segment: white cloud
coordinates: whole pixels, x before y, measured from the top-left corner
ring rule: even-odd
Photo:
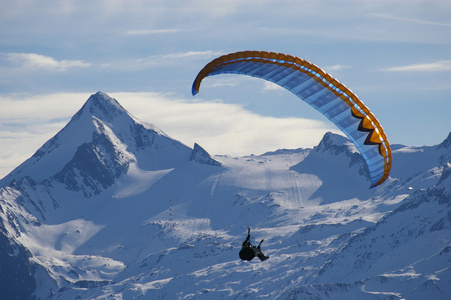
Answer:
[[[38,120],[38,122],[42,122],[44,120],[48,120],[71,117],[82,105],[86,101],[90,94],[88,93],[57,93],[53,94],[32,96],[28,95],[19,95],[0,96],[0,105],[2,108],[0,111],[0,116],[1,124],[7,123],[10,124],[20,124],[29,120]]]
[[[324,70],[329,73],[330,72],[336,71],[340,71],[342,70],[351,68],[351,67],[347,65],[343,65],[337,64],[338,65],[333,65],[324,67]]]
[[[446,60],[448,61],[441,61],[430,63],[421,64],[417,64],[388,68],[384,69],[385,71],[396,72],[431,72],[450,71],[451,69],[451,60]]]
[[[58,61],[51,57],[38,54],[34,53],[7,53],[5,55],[7,60],[20,67],[25,69],[32,70],[62,71],[65,71],[71,68],[78,68],[89,67],[90,64],[80,60],[62,60]]]
[[[17,95],[7,97],[0,96],[0,140],[0,178],[5,176],[16,167],[31,156],[40,147],[49,139],[62,129],[69,120],[72,115],[81,107],[88,97],[90,93],[63,93],[61,94],[54,94],[37,96]]]
[[[172,137],[177,139],[190,146],[197,142],[212,154],[222,154],[237,155],[260,154],[269,150],[275,150],[281,148],[288,148],[311,147],[317,144],[327,130],[337,132],[332,125],[312,120],[296,118],[282,118],[266,117],[251,113],[239,105],[227,104],[217,101],[204,101],[200,100],[194,101],[173,98],[169,95],[165,95],[153,93],[112,93],[114,97],[132,114],[142,121],[152,123]]]
[[[217,51],[213,51],[209,50],[210,51],[191,51],[176,53],[172,53],[164,55],[158,55],[154,56],[155,58],[170,59],[183,59],[187,58],[190,59],[195,58],[199,58],[199,57],[203,58],[207,56],[211,57],[215,57],[224,54],[224,52]]]
[[[271,82],[266,81],[265,80],[263,89],[264,91],[277,90],[284,90],[284,88],[276,84]]]
[[[191,147],[196,142],[212,154],[225,154],[238,156],[261,153],[282,148],[312,147],[318,143],[327,130],[337,132],[330,124],[305,119],[265,117],[248,112],[238,105],[226,104],[219,101],[205,101],[199,100],[193,101],[177,98],[169,94],[147,93],[111,93],[110,96],[115,98],[133,115],[143,122],[152,123],[173,138],[178,140]],[[26,159],[30,157],[33,153],[64,126],[89,97],[89,93],[65,93],[29,97],[21,96],[0,97],[0,141],[2,145],[0,152],[0,178],[6,175]]]
[[[142,30],[130,30],[125,33],[128,35],[147,35],[160,34],[173,33],[177,33],[181,31],[180,29],[146,29]]]
[[[143,70],[154,67],[159,66],[163,66],[179,64],[185,62],[191,63],[197,59],[208,60],[224,54],[224,52],[216,51],[189,51],[183,52],[172,53],[161,55],[154,55],[132,60],[127,60],[110,63],[105,63],[100,66],[107,68],[116,69],[124,71],[132,71]]]
[[[369,14],[369,16],[385,19],[393,20],[398,21],[411,23],[415,23],[419,24],[436,26],[451,27],[451,23],[439,22],[423,20],[423,19],[408,18],[385,14]]]

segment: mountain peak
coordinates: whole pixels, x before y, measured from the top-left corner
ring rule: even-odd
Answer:
[[[196,143],[195,142],[194,147],[189,160],[194,161],[198,163],[203,164],[215,166],[221,166],[221,163],[220,163],[212,158],[211,157],[208,152]]]
[[[444,148],[449,149],[447,148],[451,148],[451,132],[450,132],[447,138],[441,143],[437,146],[437,149]]]
[[[146,170],[169,169],[182,162],[187,162],[191,149],[167,136],[153,126],[145,126],[133,117],[114,99],[102,92],[98,92],[90,97],[64,128],[48,141],[30,158],[3,179],[8,183],[13,180],[28,176],[37,182],[47,179],[63,182],[72,190],[80,190],[82,186],[88,185],[94,193],[87,192],[86,195],[97,194],[101,191],[100,186],[104,189],[112,185],[116,179],[127,172],[131,164],[136,164],[139,160],[140,166]]]
[[[73,118],[78,119],[85,113],[90,116],[94,116],[104,121],[109,122],[113,122],[117,117],[121,115],[128,114],[128,112],[118,103],[116,99],[112,98],[104,93],[99,91],[89,97],[89,98],[83,106],[77,113]]]
[[[113,106],[118,109],[123,111],[124,110],[121,105],[117,102],[117,100],[111,97],[105,93],[99,91],[99,92],[96,93],[91,95],[88,99],[86,103],[89,105],[93,106],[100,107],[107,105],[109,105]]]
[[[316,152],[323,152],[330,151],[337,155],[338,154],[343,152],[353,146],[351,142],[346,137],[336,134],[329,132],[327,132],[323,137],[323,138],[315,149]],[[351,151],[354,152],[356,151]]]

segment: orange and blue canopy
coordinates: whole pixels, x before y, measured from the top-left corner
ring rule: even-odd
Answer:
[[[297,57],[280,53],[260,51],[243,51],[225,55],[214,59],[201,70],[193,83],[192,94],[196,95],[199,91],[202,80],[206,77],[221,74],[241,74],[260,78],[275,83],[291,92],[323,114],[341,130],[355,145],[365,160],[370,173],[371,187],[381,184],[388,178],[391,168],[392,159],[390,146],[386,136],[378,120],[355,94],[331,76],[312,63]]]

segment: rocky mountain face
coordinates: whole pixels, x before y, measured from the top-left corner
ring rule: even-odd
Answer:
[[[36,288],[36,282],[34,277],[36,266],[30,259],[32,255],[25,247],[17,243],[6,234],[5,226],[3,224],[3,220],[0,220],[0,267],[0,279],[2,283],[2,287],[0,290],[0,299],[30,299]]]
[[[191,155],[189,160],[204,164],[215,166],[221,166],[221,163],[220,163],[212,158],[211,157],[203,148],[196,143],[195,142],[194,147],[194,148]]]
[[[29,159],[0,181],[0,299],[216,299],[221,298],[246,299],[446,299],[451,293],[451,135],[437,146],[419,147],[393,145],[393,168],[390,178],[382,185],[371,189],[365,162],[347,138],[329,132],[314,149],[280,150],[262,155],[239,158],[224,156],[213,157],[198,144],[192,149],[172,139],[154,126],[142,123],[134,118],[114,99],[100,92],[93,95],[62,130],[45,144]],[[264,238],[262,249],[271,258],[264,261],[241,262],[238,253],[248,227],[252,227],[252,243]]]

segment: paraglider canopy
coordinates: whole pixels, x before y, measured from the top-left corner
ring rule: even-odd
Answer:
[[[221,74],[242,74],[264,79],[279,85],[291,92],[323,114],[341,130],[353,142],[364,158],[370,172],[371,187],[381,184],[388,178],[391,168],[392,159],[390,146],[386,136],[378,120],[355,94],[334,78],[312,63],[297,57],[280,53],[260,51],[242,51],[221,56],[213,60],[200,71],[192,85],[192,94],[196,95],[199,91],[202,80],[206,77]]]

